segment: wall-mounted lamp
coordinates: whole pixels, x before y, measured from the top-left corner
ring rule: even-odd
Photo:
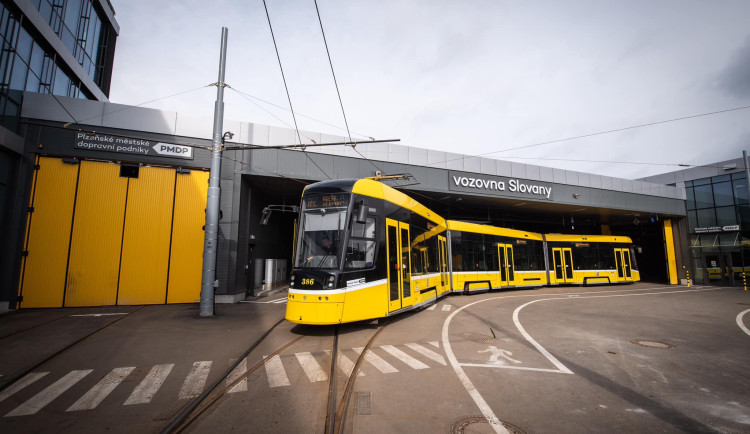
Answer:
[[[580,196],[581,195],[577,193],[573,193],[573,198],[578,199]]]

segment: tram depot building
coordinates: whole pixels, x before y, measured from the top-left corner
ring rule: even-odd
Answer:
[[[629,180],[411,147],[393,143],[364,143],[356,147],[334,146],[301,150],[266,148],[223,151],[221,178],[221,217],[218,249],[216,302],[236,302],[269,286],[271,275],[283,281],[290,271],[282,266],[291,263],[295,213],[273,212],[266,226],[260,224],[264,208],[270,205],[298,206],[306,184],[329,179],[364,178],[377,174],[410,174],[412,179],[387,182],[446,218],[547,234],[624,235],[632,239],[642,280],[672,284],[687,283],[742,285],[742,271],[750,259],[742,229],[748,228],[747,183],[743,159],[636,180]],[[0,309],[179,303],[197,303],[200,294],[206,201],[212,127],[212,118],[198,118],[173,112],[27,92],[22,101],[19,136],[6,132],[0,140],[0,180],[2,208],[0,232],[4,244],[0,255]],[[224,130],[235,134],[229,145],[294,145],[294,130],[242,122],[224,121]],[[345,141],[342,137],[306,132],[302,135],[321,143]],[[276,270],[266,270],[267,264],[276,264]]]

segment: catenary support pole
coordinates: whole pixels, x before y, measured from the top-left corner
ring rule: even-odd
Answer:
[[[203,317],[214,316],[214,306],[215,288],[219,286],[216,277],[216,265],[220,200],[221,150],[222,143],[223,115],[224,106],[223,100],[228,29],[224,27],[222,28],[219,73],[217,87],[217,99],[215,103],[213,130],[212,156],[211,160],[206,212],[205,233],[199,315]]]
[[[748,199],[750,202],[750,166],[748,164],[747,151],[743,150],[742,152],[745,171],[746,177],[746,182],[748,195]],[[748,206],[750,206],[750,203],[749,201]]]

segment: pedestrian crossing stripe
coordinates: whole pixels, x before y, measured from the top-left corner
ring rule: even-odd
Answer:
[[[426,369],[436,365],[447,366],[443,356],[429,347],[440,348],[439,342],[433,341],[425,344],[411,343],[396,346],[384,345],[370,349],[365,356],[365,362],[358,375],[363,376],[377,372],[384,374],[396,373],[407,368],[418,370]],[[35,414],[92,373],[92,369],[71,371],[8,412],[4,417],[26,416]],[[135,371],[137,367],[116,367],[102,377],[85,393],[67,408],[66,412],[77,412],[95,409]],[[160,364],[152,367],[146,375],[136,386],[122,405],[141,405],[150,403],[173,370],[175,364]],[[178,400],[191,399],[203,393],[210,371],[214,364],[210,361],[194,362],[177,395]],[[319,362],[315,354],[308,352],[296,352],[293,357],[285,357],[285,360],[295,360],[309,382],[324,382],[328,380],[328,375]],[[281,358],[276,354],[264,364],[269,387],[274,388],[292,386]],[[51,372],[32,372],[12,384],[0,393],[1,402],[47,376]],[[354,363],[349,355],[359,356],[364,350],[363,346],[341,351],[337,354],[337,368],[349,377],[354,368]],[[224,383],[228,387],[237,381],[247,370],[247,360],[245,357],[228,376]],[[248,388],[247,376],[231,388],[228,393],[246,392]],[[330,361],[331,350],[323,352]]]

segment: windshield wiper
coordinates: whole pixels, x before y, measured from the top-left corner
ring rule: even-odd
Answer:
[[[332,253],[326,253],[321,259],[317,267],[315,268],[322,268],[322,266],[324,262],[328,257],[332,255]]]

